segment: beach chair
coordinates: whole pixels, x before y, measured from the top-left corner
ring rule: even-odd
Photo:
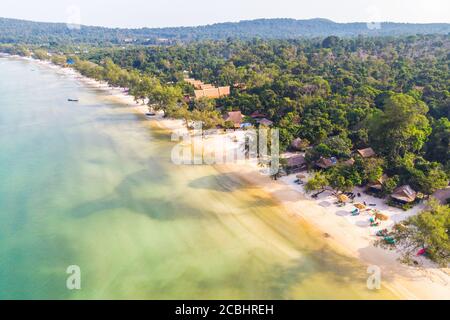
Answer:
[[[380,222],[377,221],[376,218],[372,217],[369,220],[371,228],[372,227],[376,227],[380,226]]]
[[[415,255],[419,256],[423,256],[426,255],[427,251],[424,247],[423,249],[419,250],[417,254]]]
[[[385,239],[384,240],[387,244],[394,245],[396,244],[396,242],[394,238],[387,236],[383,238]]]

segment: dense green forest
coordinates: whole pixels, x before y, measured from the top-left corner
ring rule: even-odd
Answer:
[[[243,21],[236,23],[220,23],[212,25],[193,27],[152,28],[130,29],[104,28],[100,27],[83,26],[78,30],[69,28],[63,23],[43,23],[12,19],[0,18],[0,43],[56,44],[93,44],[97,45],[114,44],[145,44],[145,45],[166,43],[185,42],[204,40],[225,40],[229,38],[249,40],[254,38],[269,39],[281,39],[325,37],[331,34],[342,37],[351,37],[360,35],[369,36],[391,36],[425,34],[448,34],[450,30],[450,24],[415,24],[393,23],[370,24],[362,23],[337,23],[324,19],[299,20],[289,19],[263,19],[247,21]]]

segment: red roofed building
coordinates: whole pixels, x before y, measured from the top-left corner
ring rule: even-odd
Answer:
[[[273,122],[265,118],[262,119],[257,121],[258,123],[259,124],[267,127],[271,127],[273,124]]]
[[[204,98],[209,98],[214,99],[219,98],[223,96],[229,96],[230,94],[230,87],[221,87],[217,88],[213,87],[212,88],[208,88],[201,90],[196,90],[194,91],[196,100],[197,99]]]
[[[337,163],[336,159],[334,158],[326,158],[322,157],[316,162],[316,166],[322,169],[328,169],[336,165]]]
[[[215,87],[211,84],[201,84],[200,87],[201,90],[210,89]]]

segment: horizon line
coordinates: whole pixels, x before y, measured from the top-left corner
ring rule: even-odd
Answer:
[[[448,25],[450,22],[407,22],[385,21],[360,21],[338,22],[331,19],[318,17],[314,18],[300,18],[302,19],[295,18],[281,17],[273,18],[260,17],[262,18],[244,19],[232,21],[222,21],[196,25],[188,25],[158,26],[160,27],[150,26],[124,27],[118,26],[107,26],[103,25],[87,24],[82,23],[79,25],[86,27],[93,27],[111,29],[127,29],[131,30],[148,29],[156,29],[179,28],[194,28],[211,26],[223,24],[236,24],[244,22],[258,21],[263,20],[282,20],[305,21],[309,21],[318,20],[327,21],[331,23],[340,24],[357,24],[372,23],[395,24],[406,24],[423,25],[444,24]],[[19,18],[10,17],[6,17],[0,16],[0,19],[5,19],[28,22],[37,23],[60,24],[67,24],[67,22],[55,21],[47,21]]]

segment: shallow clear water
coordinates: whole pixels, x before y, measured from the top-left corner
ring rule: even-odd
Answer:
[[[175,166],[170,161],[171,142],[168,133],[150,124],[127,107],[114,103],[104,94],[82,85],[72,78],[31,62],[0,58],[0,299],[49,299],[148,299],[273,299],[394,298],[387,290],[372,292],[366,288],[366,268],[357,262],[328,248],[319,233],[286,214],[275,201],[259,190],[231,176],[222,174],[209,166]],[[82,273],[81,291],[66,290],[66,268],[70,265],[79,265]],[[81,99],[79,103],[67,103],[68,97]]]

